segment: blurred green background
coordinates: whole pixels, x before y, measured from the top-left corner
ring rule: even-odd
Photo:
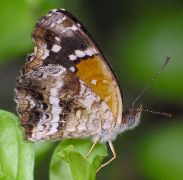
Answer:
[[[137,1],[103,0],[22,0],[11,0],[7,1],[3,0],[0,3],[0,108],[15,113],[15,105],[13,101],[13,91],[16,78],[25,61],[25,56],[33,51],[33,44],[31,38],[31,33],[38,18],[46,14],[50,9],[57,8],[63,8],[68,10],[76,16],[87,28],[99,45],[107,57],[115,72],[120,82],[124,98],[123,103],[126,108],[129,106],[145,85],[150,79],[152,75],[162,64],[167,56],[171,57],[171,62],[164,70],[159,77],[153,84],[152,88],[144,95],[140,101],[146,109],[151,109],[157,111],[168,112],[173,114],[173,118],[168,118],[147,113],[143,113],[142,121],[139,127],[132,131],[127,132],[119,136],[114,143],[117,154],[117,159],[107,167],[100,171],[97,177],[98,179],[129,180],[141,180],[145,179],[160,180],[183,179],[183,0],[141,0]],[[36,146],[36,156],[35,179],[48,179],[48,168],[51,154],[56,143],[38,143]]]

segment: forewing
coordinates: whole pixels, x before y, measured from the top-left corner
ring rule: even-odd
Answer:
[[[120,124],[122,117],[122,99],[121,94],[118,83],[106,59],[100,49],[92,39],[85,27],[71,14],[64,10],[52,10],[49,14],[41,18],[37,23],[35,29],[33,33],[33,38],[35,45],[35,49],[34,53],[27,58],[27,62],[25,68],[25,75],[41,67],[46,66],[50,64],[57,64],[61,65],[67,69],[74,73],[82,80],[86,83],[88,87],[92,89],[110,108],[115,118],[115,121]]]

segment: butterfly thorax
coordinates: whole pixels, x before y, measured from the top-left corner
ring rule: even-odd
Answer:
[[[123,112],[123,116],[121,124],[122,129],[127,130],[129,130],[134,128],[139,125],[142,110],[142,106],[141,104],[139,108],[137,108],[131,107],[125,111]]]

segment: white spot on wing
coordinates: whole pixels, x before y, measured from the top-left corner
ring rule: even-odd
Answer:
[[[56,44],[53,45],[51,50],[56,53],[60,51],[61,50],[61,46]]]
[[[92,55],[97,54],[97,50],[94,48],[89,48],[83,51],[79,50],[75,50],[75,54],[73,54],[69,55],[69,59],[72,61],[77,60],[77,56],[78,58],[82,58],[86,56],[94,56]]]
[[[98,80],[91,80],[91,84],[96,85],[97,81]]]
[[[69,28],[74,31],[78,30],[77,26],[73,25],[73,26]]]
[[[56,42],[57,41],[60,41],[60,38],[59,37],[55,37]]]
[[[85,55],[85,53],[84,52],[80,50],[76,50],[75,53],[77,57],[84,57]]]
[[[68,69],[70,69],[70,71],[75,72],[75,70],[76,70],[74,66],[72,66]]]
[[[91,56],[95,54],[96,54],[96,50],[93,48],[88,48],[88,49],[84,51],[86,55]]]
[[[70,56],[69,54],[69,59],[72,61],[76,60],[77,58],[78,57],[72,54]]]
[[[76,24],[80,27],[81,27],[81,24],[79,23]]]

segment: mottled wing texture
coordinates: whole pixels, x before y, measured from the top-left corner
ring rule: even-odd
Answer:
[[[122,101],[118,83],[111,70],[105,58],[99,49],[93,41],[87,31],[79,21],[69,13],[63,10],[52,10],[50,13],[39,20],[36,25],[33,34],[33,40],[35,45],[34,52],[27,57],[26,63],[21,75],[18,79],[16,84],[15,97],[17,104],[17,109],[21,119],[21,123],[25,130],[27,139],[34,141],[39,140],[59,140],[64,138],[77,137],[91,137],[94,139],[100,136],[101,132],[106,132],[111,130],[116,123],[120,124],[122,117]]]
[[[25,76],[20,79],[17,85],[17,89],[16,98],[18,101],[18,111],[21,115],[21,123],[25,130],[28,140],[50,140],[48,139],[58,140],[63,138],[76,137],[84,137],[93,136],[101,131],[101,126],[107,122],[107,126],[111,127],[114,123],[113,120],[113,116],[110,110],[106,104],[100,100],[99,96],[88,88],[82,80],[81,80],[71,72],[62,66],[58,65],[47,65],[49,66],[42,67]]]

